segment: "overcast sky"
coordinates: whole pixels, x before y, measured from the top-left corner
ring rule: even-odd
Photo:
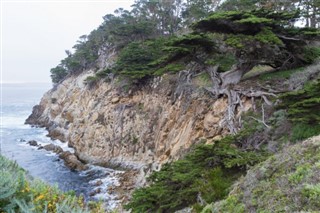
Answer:
[[[102,23],[104,15],[111,13],[116,9],[121,7],[127,9],[133,4],[133,0],[113,0],[85,1],[67,0],[63,1],[59,0],[50,0],[36,1],[26,0],[22,1],[6,0],[1,0],[1,35],[2,67],[2,82],[51,82],[50,75],[50,69],[58,65],[61,59],[66,58],[65,50],[71,50],[78,39],[81,35],[88,34]]]

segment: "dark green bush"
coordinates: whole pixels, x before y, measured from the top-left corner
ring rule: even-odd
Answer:
[[[320,56],[320,48],[318,47],[306,47],[305,49],[304,47],[303,57],[306,62],[311,64],[312,63],[317,60]]]
[[[66,77],[68,73],[66,69],[59,65],[57,67],[53,68],[50,70],[51,74],[51,78],[53,83],[58,83]]]
[[[238,149],[233,143],[241,141],[248,134],[243,132],[235,136],[230,136],[219,141],[215,141],[212,145],[207,145],[203,144],[196,147],[182,159],[169,164],[164,165],[161,170],[152,174],[149,178],[151,185],[145,188],[137,189],[133,194],[132,201],[125,207],[133,212],[172,212],[197,203],[198,195],[207,202],[212,202],[223,198],[227,195],[229,187],[235,179],[245,172],[247,166],[252,165],[264,159],[264,154],[251,151],[246,151]]]
[[[320,81],[316,81],[318,82],[308,84],[302,89],[297,91],[289,92],[281,96],[282,103],[279,106],[279,108],[286,109],[288,113],[288,118],[292,121],[293,125],[292,134],[292,140],[295,141],[300,140],[316,135],[320,134],[320,110],[319,112],[320,106]]]

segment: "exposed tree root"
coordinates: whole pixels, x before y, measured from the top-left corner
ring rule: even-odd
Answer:
[[[255,91],[252,89],[238,89],[234,88],[234,84],[239,82],[243,74],[241,71],[234,69],[230,71],[226,74],[220,74],[218,71],[218,66],[214,66],[207,69],[207,71],[210,76],[213,86],[205,89],[212,94],[217,98],[225,95],[228,99],[228,106],[226,110],[225,116],[222,122],[222,125],[226,126],[229,130],[231,134],[235,134],[240,130],[242,121],[241,116],[237,116],[237,114],[242,114],[238,112],[244,111],[243,102],[248,99],[251,99],[254,110],[256,107],[254,103],[256,98],[260,98],[268,105],[272,105],[271,101],[266,97],[270,96],[277,97],[276,94],[262,91],[260,90]],[[254,119],[263,124],[268,128],[270,127],[265,123],[265,118],[263,104],[262,107],[262,118],[261,120],[254,118]]]

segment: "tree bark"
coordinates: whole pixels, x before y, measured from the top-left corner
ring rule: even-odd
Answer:
[[[218,66],[214,66],[206,69],[207,72],[210,76],[212,83],[212,87],[206,89],[217,98],[222,95],[227,97],[228,101],[228,104],[222,124],[226,126],[229,130],[231,134],[235,134],[239,131],[241,124],[241,118],[237,119],[236,115],[239,110],[243,107],[243,98],[259,98],[263,99],[266,104],[271,105],[272,103],[268,100],[267,96],[277,96],[274,94],[261,91],[245,90],[246,89],[240,90],[234,89],[233,85],[239,83],[242,77],[246,72],[246,70],[237,69],[236,67],[224,73],[218,73]],[[263,123],[267,126],[264,120],[264,115],[262,115],[263,119],[262,118]]]

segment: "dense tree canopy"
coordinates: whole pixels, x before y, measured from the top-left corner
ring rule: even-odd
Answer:
[[[292,38],[292,35],[288,36],[289,30],[285,33],[283,29],[290,28],[299,20],[308,27],[314,28],[319,27],[319,0],[302,0],[286,1],[264,0],[260,1],[254,0],[228,0],[224,1],[218,0],[198,0],[194,1],[186,0],[153,1],[147,0],[136,0],[132,6],[130,11],[120,8],[113,14],[108,14],[103,17],[103,23],[88,35],[81,36],[73,48],[74,52],[68,51],[66,58],[62,60],[58,67],[51,70],[53,82],[57,83],[69,74],[76,74],[81,72],[86,69],[95,68],[96,60],[106,51],[112,47],[121,52],[122,49],[132,42],[143,42],[152,39],[163,37],[169,38],[190,32],[190,25],[195,22],[202,20],[197,24],[193,25],[197,32],[200,30],[205,32],[234,34],[234,37],[230,36],[226,42],[229,46],[243,46],[241,51],[252,45],[252,42],[242,42],[242,44],[236,41],[243,40],[242,35],[250,35],[256,37],[253,39],[261,41],[255,43],[256,47],[260,45],[262,50],[265,46],[271,47],[265,44],[271,41],[283,50],[283,47],[295,49],[298,45],[297,39],[303,40],[305,38]],[[231,11],[220,17],[223,13],[213,13],[216,11]],[[306,32],[295,29],[295,37],[300,32]],[[278,60],[285,60],[289,57],[281,56]],[[303,61],[300,56],[293,61]],[[210,29],[205,29],[206,24],[211,25]],[[267,11],[279,11],[274,14]],[[301,54],[301,47],[296,56]],[[283,39],[287,36],[292,39]],[[295,11],[300,11],[299,16]],[[254,10],[259,8],[264,10]],[[248,37],[243,41],[248,41]],[[240,11],[248,11],[243,13]]]

